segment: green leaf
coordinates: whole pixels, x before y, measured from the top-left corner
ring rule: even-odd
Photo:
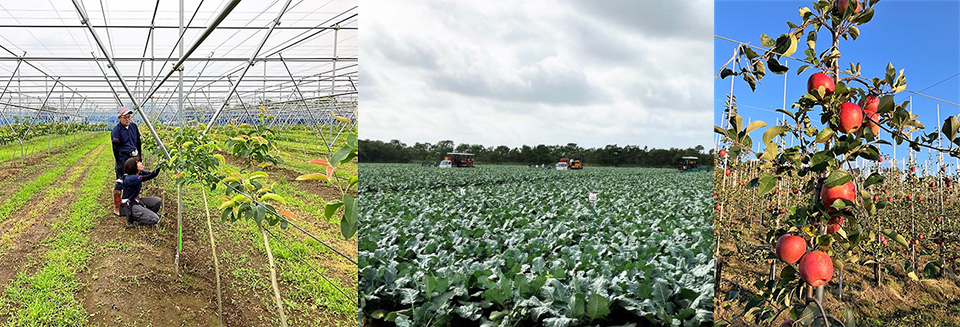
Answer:
[[[358,135],[352,133],[347,135],[347,144],[352,148],[357,148],[358,144]]]
[[[587,302],[586,305],[586,314],[591,320],[598,319],[604,317],[610,313],[609,306],[609,300],[599,294],[593,294]]]
[[[863,187],[866,188],[872,185],[883,182],[883,181],[885,177],[884,176],[877,173],[872,173],[866,180],[864,183]]]
[[[856,40],[859,36],[860,34],[859,29],[855,26],[850,26],[848,30],[848,32],[852,40]]]
[[[835,134],[835,133],[830,127],[826,127],[818,133],[815,139],[816,144],[817,143],[825,143],[831,140]]]
[[[839,186],[847,183],[852,180],[852,176],[846,171],[841,169],[838,169],[831,172],[826,179],[825,184],[828,188],[833,187]]]
[[[759,178],[758,182],[759,186],[758,192],[760,196],[765,195],[773,190],[777,182],[777,178],[768,172],[764,172]]]
[[[909,247],[909,245],[904,237],[892,229],[886,229],[882,231],[884,235],[905,247]]]
[[[763,152],[758,159],[770,161],[774,160],[779,153],[779,146],[775,143],[770,142],[772,143],[768,143]]]
[[[734,75],[734,73],[732,70],[728,68],[724,68],[720,73],[720,78],[723,79],[724,79],[729,76]]]
[[[339,165],[346,164],[351,153],[351,149],[348,147],[341,147],[331,158],[331,162],[335,164],[335,165]]]
[[[349,194],[344,194],[343,200],[345,208],[345,212],[343,217],[340,222],[341,232],[345,239],[350,239],[355,235],[358,229],[358,214],[357,201]]]
[[[770,69],[770,71],[776,74],[783,74],[789,71],[789,67],[781,65],[779,61],[774,58],[770,57],[772,58],[768,58],[767,63]]]
[[[944,135],[950,142],[955,141],[958,130],[960,127],[960,121],[958,121],[957,116],[949,116],[944,122],[943,126],[941,130]]]
[[[332,200],[328,202],[327,202],[325,206],[324,213],[326,219],[330,221],[331,218],[335,213],[338,208],[344,205],[343,201],[341,200]]]
[[[767,123],[757,120],[759,121],[754,121],[748,124],[748,125],[745,130],[745,134],[749,134],[750,133],[758,128],[764,127],[767,126]]]
[[[859,25],[865,24],[872,20],[872,19],[874,15],[874,11],[872,8],[868,8],[864,10],[859,14],[859,16],[853,22]]]
[[[771,38],[771,37],[764,33],[762,33],[760,37],[762,47],[772,47],[776,44],[774,39]]]
[[[895,103],[894,95],[886,95],[882,97],[881,96],[877,112],[882,114],[888,112],[893,111]]]
[[[572,295],[569,302],[571,311],[574,317],[583,317],[586,311],[585,306],[586,308],[586,301],[584,295],[580,293]]]
[[[724,130],[720,127],[715,125],[714,128],[714,132],[718,134],[726,136],[727,135],[727,131]]]

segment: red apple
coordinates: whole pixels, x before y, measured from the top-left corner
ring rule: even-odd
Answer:
[[[721,149],[719,152],[719,156],[721,157],[725,157],[727,155],[727,151],[725,149]]]
[[[817,91],[820,87],[825,87],[824,96],[829,96],[834,92],[835,88],[835,84],[833,79],[829,76],[823,73],[815,73],[809,77],[807,87],[809,93],[819,100],[823,100],[819,95]]]
[[[803,256],[806,251],[806,244],[803,238],[795,235],[785,234],[779,238],[776,244],[775,249],[776,256],[782,261],[789,264],[795,263]]]
[[[863,120],[863,111],[855,103],[847,102],[840,105],[839,124],[839,131],[845,133],[855,133],[860,127]]]
[[[731,170],[729,169],[725,169],[725,173],[726,175],[730,175],[731,174]]]
[[[838,8],[840,13],[843,14],[848,6],[848,0],[838,0],[837,8]],[[859,13],[862,9],[860,2],[857,0],[856,2],[857,6],[854,11],[854,13]]]
[[[911,172],[916,172],[916,167],[911,167]]]
[[[829,234],[833,234],[840,230],[843,223],[843,216],[837,216],[832,218],[831,218],[828,223],[827,232]]]
[[[864,126],[871,128],[874,136],[878,136],[880,132],[880,126],[874,123],[874,121],[879,122],[879,114],[875,112],[869,113],[864,110],[864,116],[868,118],[865,121]],[[881,163],[883,158],[880,158]]]
[[[838,199],[852,201],[854,201],[856,193],[853,181],[850,181],[845,184],[828,188],[825,183],[821,189],[820,195],[823,205],[828,208]]]
[[[878,111],[879,99],[876,95],[869,95],[859,101],[859,104],[862,108],[865,113],[875,113]]]
[[[823,285],[830,281],[832,278],[834,268],[831,258],[823,251],[817,250],[804,255],[799,264],[799,273],[802,279],[811,286],[816,287]]]

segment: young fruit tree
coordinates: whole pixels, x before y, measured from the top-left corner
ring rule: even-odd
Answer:
[[[841,313],[824,310],[823,289],[841,282],[844,265],[879,265],[878,261],[860,259],[872,255],[860,247],[865,243],[885,244],[889,238],[906,247],[905,238],[892,229],[882,228],[875,216],[888,205],[890,199],[880,194],[885,175],[854,167],[850,163],[860,159],[877,163],[882,162],[880,146],[906,145],[918,151],[922,148],[960,158],[960,148],[934,146],[939,136],[960,146],[957,134],[960,123],[956,116],[947,117],[939,131],[925,133],[923,125],[909,109],[908,101],[896,102],[894,95],[906,89],[906,76],[891,63],[886,66],[884,77],[862,77],[860,64],[852,60],[847,67],[840,67],[841,41],[855,41],[861,34],[860,28],[871,21],[878,0],[821,0],[799,10],[800,23],[788,22],[789,30],[775,38],[761,33],[762,48],[741,44],[731,59],[718,73],[721,78],[741,78],[755,91],[758,84],[769,72],[786,75],[792,68],[787,66],[788,57],[804,63],[794,70],[797,75],[813,72],[807,80],[806,92],[788,108],[778,109],[787,119],[772,126],[756,119],[748,123],[736,112],[736,98],[731,94],[724,116],[724,126],[715,126],[715,132],[722,135],[724,146],[719,152],[729,156],[726,162],[752,157],[757,159],[756,164],[743,165],[757,170],[747,185],[755,189],[754,198],[777,194],[784,186],[809,200],[784,208],[770,208],[786,218],[766,234],[773,253],[782,263],[778,275],[773,270],[777,264],[771,261],[771,279],[757,282],[763,285],[741,315],[759,325],[822,326],[842,326],[851,324],[855,318],[849,309]],[[765,127],[762,134],[762,149],[755,148],[750,133]],[[717,207],[721,223],[723,211],[734,201],[720,198]],[[787,147],[781,140],[791,136],[798,144]],[[805,39],[805,49],[798,53],[798,43]],[[734,170],[732,178],[748,175]],[[731,176],[729,164],[723,174]],[[718,319],[717,326],[728,324]],[[828,39],[817,39],[828,34]]]

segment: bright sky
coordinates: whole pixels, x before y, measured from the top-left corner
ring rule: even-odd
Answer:
[[[840,68],[848,67],[851,61],[861,63],[862,76],[882,78],[888,62],[892,63],[898,71],[903,68],[907,78],[907,89],[947,101],[953,104],[913,95],[913,111],[927,128],[926,134],[939,128],[946,116],[960,114],[960,107],[954,104],[960,103],[960,1],[887,1],[877,3],[872,21],[859,27],[862,36],[855,41],[840,40],[842,55]],[[718,1],[715,5],[717,35],[760,46],[760,34],[765,33],[774,38],[788,31],[787,21],[801,22],[798,9],[805,6],[812,9],[814,1]],[[733,88],[738,101],[739,111],[744,120],[762,120],[772,125],[782,115],[773,111],[784,106],[784,76],[769,73],[758,87],[756,92],[751,92],[748,85],[741,79],[735,80]],[[795,69],[803,64],[795,61],[789,61],[785,64],[793,69],[786,75],[786,104],[788,108],[806,92],[806,79],[815,72],[812,68],[798,76]],[[713,106],[715,110],[714,123],[719,126],[726,96],[730,92],[731,82],[730,78],[724,80],[718,79],[714,82]],[[731,57],[737,45],[726,40],[714,39],[714,74]],[[827,47],[828,35],[824,32],[819,35],[817,48],[820,52]],[[906,145],[896,148],[896,155],[902,160],[908,152]],[[901,103],[913,94],[907,92],[897,93],[896,102]],[[893,155],[894,149],[888,146],[880,146],[885,155]],[[751,134],[753,140],[759,140],[765,128]],[[796,52],[801,56],[806,47],[802,42]],[[945,156],[945,162],[956,165],[956,160]],[[928,155],[925,151],[919,159],[926,160]],[[819,124],[819,113],[815,113],[815,122]],[[937,105],[942,119],[937,120]],[[890,134],[883,133],[888,140]]]
[[[576,143],[585,147],[601,147],[608,144],[672,147],[710,146],[711,142],[711,101],[713,1],[583,1],[567,2],[538,0],[530,1],[386,1],[364,2],[360,54],[364,64],[361,73],[364,83],[360,89],[362,138],[388,141],[394,139],[410,144],[451,139],[458,143],[509,146]]]

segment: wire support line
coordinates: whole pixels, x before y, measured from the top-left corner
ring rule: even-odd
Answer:
[[[960,106],[960,103],[953,102],[948,100],[941,99],[936,97],[921,93],[923,90],[919,91],[905,90],[902,92],[907,92],[913,94],[955,106]],[[735,43],[742,46],[747,46],[759,50],[766,51],[771,50],[766,48],[760,47],[754,45],[718,35],[714,35],[715,38]],[[792,59],[792,60],[808,64],[813,64],[806,60],[790,56],[780,55],[784,58]],[[856,76],[842,72],[840,73],[849,76]],[[954,75],[946,79],[948,80],[956,76],[958,76]],[[944,81],[942,81],[935,84],[936,85]],[[926,88],[929,89],[930,87]]]
[[[348,296],[342,289],[332,282],[323,274],[315,267],[304,259],[295,251],[291,248],[281,239],[277,236],[272,233],[269,229],[264,227],[263,229],[272,237],[282,244],[287,250],[294,254],[295,259],[296,258],[308,266],[324,279],[328,284],[332,286],[344,296],[348,300],[352,302],[356,305],[358,304],[358,301]]]

